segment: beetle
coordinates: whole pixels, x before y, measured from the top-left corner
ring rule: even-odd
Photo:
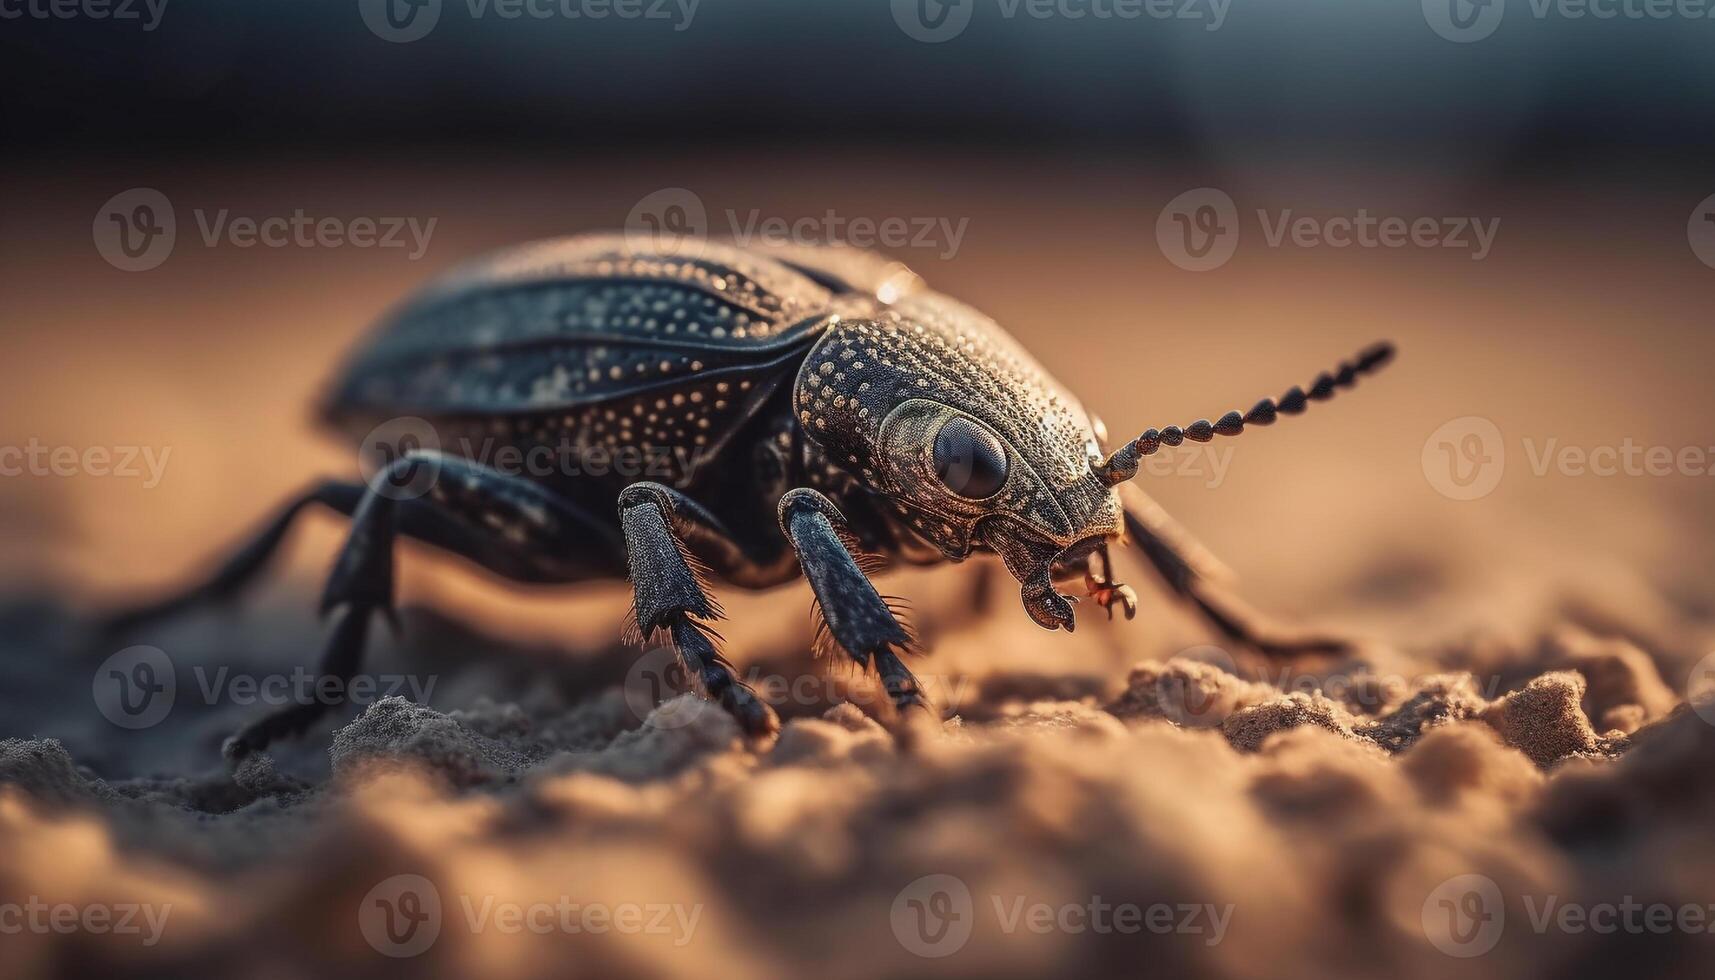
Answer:
[[[752,737],[777,731],[776,713],[736,677],[711,628],[723,615],[706,579],[761,590],[804,575],[816,598],[818,646],[875,671],[901,719],[940,721],[904,660],[916,639],[868,578],[866,558],[922,565],[993,553],[1019,582],[1024,609],[1042,628],[1073,630],[1073,599],[1057,586],[1080,579],[1099,607],[1135,615],[1136,592],[1113,579],[1110,546],[1133,542],[1174,593],[1196,607],[1226,636],[1275,655],[1340,649],[1338,639],[1277,636],[1227,590],[1215,562],[1130,480],[1159,448],[1232,436],[1328,398],[1389,361],[1393,346],[1378,343],[1303,387],[1210,421],[1150,430],[1108,452],[1100,423],[992,319],[927,287],[901,263],[843,246],[750,248],[688,239],[680,251],[609,233],[518,246],[455,270],[391,313],[333,383],[320,415],[335,431],[385,454],[368,482],[324,480],[297,497],[205,581],[182,594],[118,616],[111,625],[124,630],[208,601],[230,598],[259,573],[300,511],[318,504],[350,516],[351,526],[320,601],[328,626],[318,673],[344,683],[359,670],[371,619],[394,616],[393,544],[401,536],[421,540],[517,582],[552,583],[630,577],[636,637],[669,640],[688,675]],[[275,711],[240,729],[222,749],[233,763],[309,726],[330,704],[325,698]],[[626,456],[654,467],[569,465]]]

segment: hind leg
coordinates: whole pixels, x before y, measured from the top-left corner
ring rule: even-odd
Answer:
[[[203,582],[176,595],[109,615],[101,624],[107,633],[123,633],[202,606],[229,602],[256,579],[276,552],[296,518],[312,505],[320,505],[346,515],[352,514],[364,496],[365,487],[361,484],[328,480],[319,484],[290,502],[268,523]]]
[[[349,681],[361,668],[370,622],[377,614],[394,621],[394,543],[401,535],[421,540],[512,579],[527,582],[567,582],[602,575],[617,575],[623,567],[617,534],[612,527],[530,480],[501,473],[459,457],[420,452],[400,459],[370,486],[354,509],[350,532],[329,576],[320,609],[331,618],[314,690],[332,693],[279,709],[246,726],[228,740],[222,752],[234,764],[278,739],[299,733],[342,700]],[[425,496],[400,499],[388,489],[413,484],[424,467],[433,467],[433,484]]]
[[[1271,622],[1241,600],[1222,580],[1229,575],[1222,566],[1173,521],[1143,491],[1128,483],[1120,485],[1127,532],[1175,595],[1194,605],[1213,626],[1232,641],[1254,648],[1273,658],[1309,654],[1344,654],[1353,649],[1350,642],[1339,637],[1296,633]]]

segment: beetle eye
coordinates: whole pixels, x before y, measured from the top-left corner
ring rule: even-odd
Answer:
[[[990,497],[997,493],[1005,482],[1008,470],[1008,460],[1005,447],[994,434],[966,418],[955,416],[944,423],[936,434],[933,450],[933,462],[937,477],[953,492],[968,499],[978,500]]]

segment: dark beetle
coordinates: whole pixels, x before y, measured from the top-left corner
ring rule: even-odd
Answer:
[[[352,530],[328,580],[321,609],[333,615],[320,672],[345,680],[358,671],[371,616],[393,612],[392,544],[398,535],[421,539],[519,582],[556,583],[630,575],[641,636],[666,634],[699,684],[753,735],[776,729],[775,713],[738,680],[713,643],[709,624],[721,617],[698,566],[739,587],[764,588],[806,575],[823,619],[818,641],[877,671],[902,718],[925,715],[926,702],[902,658],[913,638],[860,568],[859,554],[926,564],[992,551],[1021,583],[1024,608],[1043,627],[1073,629],[1073,605],[1054,583],[1081,579],[1100,606],[1135,613],[1135,593],[1111,579],[1110,544],[1130,538],[1178,595],[1197,605],[1226,635],[1274,654],[1337,647],[1336,641],[1269,639],[1208,572],[1213,565],[1130,480],[1144,456],[1187,439],[1202,442],[1301,411],[1389,360],[1391,347],[1377,344],[1312,384],[1216,421],[1150,431],[1106,454],[1099,424],[1000,327],[972,309],[928,290],[902,265],[847,248],[742,249],[705,242],[680,255],[630,247],[620,236],[590,236],[523,246],[454,273],[395,313],[348,367],[324,409],[327,421],[356,440],[368,435],[398,449],[369,483],[326,482],[307,492],[197,590],[120,618],[128,626],[237,590],[260,569],[302,507],[317,502],[352,516]],[[226,743],[231,760],[307,726],[326,706],[320,699],[262,717]],[[618,466],[516,466],[518,460],[566,459],[647,459],[652,480]],[[392,444],[420,418],[419,444]]]

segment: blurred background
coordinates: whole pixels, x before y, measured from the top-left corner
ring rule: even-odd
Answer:
[[[998,320],[1104,419],[1116,439],[1279,395],[1378,337],[1400,344],[1398,364],[1348,397],[1212,455],[1181,454],[1145,487],[1238,573],[1250,600],[1288,617],[1351,629],[1440,664],[1446,651],[1531,642],[1567,622],[1638,644],[1677,693],[1715,643],[1715,397],[1709,386],[1715,283],[1715,6],[1444,0],[1038,0],[111,0],[0,0],[0,106],[9,140],[0,171],[0,470],[0,578],[11,598],[7,669],[18,686],[41,643],[37,604],[92,611],[180,584],[311,479],[357,472],[355,449],[316,432],[310,410],[346,351],[381,314],[439,272],[495,247],[565,233],[660,226],[725,237],[780,235],[879,248]],[[624,616],[625,585],[525,591],[409,546],[401,598],[558,661],[604,649]],[[974,638],[942,644],[937,675],[1059,671],[1118,681],[1132,662],[1207,641],[1207,629],[1166,602],[1139,567],[1140,621],[1039,638],[1004,585]],[[266,633],[204,623],[146,639],[224,656],[309,663],[316,643],[309,612],[343,525],[317,517],[291,538],[282,573],[255,599]],[[115,751],[89,732],[86,673],[77,674],[75,724],[52,694],[32,695],[0,735],[56,735],[101,776],[133,778],[212,765],[225,718],[197,724],[172,750]],[[726,594],[735,658],[804,647],[807,593],[796,584],[774,595]],[[929,620],[968,625],[961,573],[895,575],[884,590],[923,598]],[[1239,956],[1187,967],[1245,976]]]
[[[1403,343],[1402,369],[1364,401],[1243,448],[1216,493],[1186,479],[1152,489],[1264,588],[1309,589],[1312,578],[1278,574],[1308,548],[1328,549],[1330,523],[1388,535],[1402,496],[1453,531],[1513,509],[1542,524],[1545,542],[1666,549],[1685,541],[1646,512],[1617,521],[1610,494],[1693,504],[1707,496],[1701,479],[1524,477],[1523,443],[1703,445],[1711,270],[1698,256],[1699,210],[1714,190],[1711,21],[1687,15],[1582,17],[1526,4],[1301,2],[1164,4],[715,0],[623,3],[311,0],[135,3],[115,8],[18,4],[0,29],[7,129],[0,268],[13,373],[1,395],[5,445],[146,446],[170,455],[158,480],[33,477],[2,480],[6,573],[21,581],[101,589],[167,583],[304,479],[352,465],[344,448],[311,440],[307,409],[344,350],[382,311],[449,264],[517,240],[633,224],[689,194],[709,235],[786,234],[876,244],[1008,326],[1120,433],[1276,393],[1376,335]],[[1441,423],[1471,415],[1494,420],[1516,457],[1493,495],[1468,503],[1437,495],[1416,465],[1425,441]],[[1239,218],[1226,262],[1189,272],[1163,244],[1183,192],[1215,189]],[[152,189],[177,234],[126,272],[100,250]],[[1434,223],[1435,236],[1396,247],[1332,244],[1338,221],[1362,216]],[[293,218],[334,228],[258,244],[242,222]],[[1350,469],[1385,483],[1361,494]],[[910,229],[881,244],[877,225]],[[1282,229],[1308,218],[1311,239]]]

